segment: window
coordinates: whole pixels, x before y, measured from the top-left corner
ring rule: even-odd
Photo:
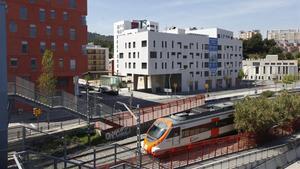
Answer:
[[[206,61],[204,67],[207,68],[209,67],[209,63],[207,62]]]
[[[136,67],[136,63],[134,61],[133,65],[133,69],[137,68]]]
[[[18,59],[16,58],[11,58],[10,61],[10,65],[13,67],[17,67],[18,65]]]
[[[11,21],[9,25],[9,28],[10,32],[17,32],[17,24],[13,21]]]
[[[157,63],[155,61],[155,69],[157,69]]]
[[[128,66],[128,68],[131,69],[131,63],[129,61]]]
[[[46,17],[45,9],[40,9],[39,14],[39,18],[41,22],[44,22]]]
[[[156,45],[156,41],[153,41],[153,46],[155,49]]]
[[[51,26],[46,26],[46,35],[49,36],[51,35]]]
[[[86,25],[87,21],[86,23],[86,16],[81,16],[81,21],[82,25]]]
[[[208,59],[209,57],[209,53],[205,53],[204,56],[205,59]]]
[[[69,7],[72,8],[76,8],[77,4],[76,5],[76,0],[69,0]]]
[[[58,27],[58,31],[57,32],[58,36],[63,36],[64,32],[62,27]]]
[[[51,10],[50,13],[50,17],[51,19],[55,19],[56,17],[56,11],[55,10]]]
[[[63,20],[66,21],[67,21],[69,17],[68,12],[63,12]]]
[[[36,70],[37,69],[37,65],[36,60],[37,59],[33,58],[31,60],[31,68],[32,70]]]
[[[129,51],[128,56],[128,58],[131,58],[131,53]]]
[[[66,53],[67,51],[68,53],[69,47],[68,43],[64,43],[64,50]]]
[[[63,68],[64,66],[64,62],[63,58],[60,58],[59,61],[59,68]]]
[[[119,53],[119,58],[122,59],[124,58],[124,53]]]
[[[51,50],[54,51],[56,50],[56,45],[53,41],[51,44]]]
[[[143,61],[142,65],[142,69],[147,69],[147,63],[144,63]],[[157,68],[157,64],[155,68],[156,69]]]
[[[209,76],[209,72],[207,71],[205,71],[204,74],[205,77],[208,77]]]
[[[137,53],[133,52],[133,58],[135,58],[136,54]]]
[[[72,28],[72,30],[71,28],[69,32],[70,36],[70,40],[75,40],[76,38],[76,30]]]
[[[76,68],[76,60],[72,59],[70,61],[70,70],[75,70]]]
[[[150,54],[150,58],[153,58],[151,59],[156,58],[157,58],[157,52],[153,51],[151,51]]]
[[[22,44],[21,49],[22,53],[28,53],[28,42],[26,41],[22,41]]]
[[[147,41],[145,39],[143,42],[142,40],[142,45],[140,46],[144,47],[147,47]]]
[[[259,67],[255,67],[256,71],[256,74],[259,74]]]
[[[137,47],[136,46],[136,43],[134,41],[133,43],[133,48]]]
[[[30,25],[30,29],[29,32],[30,30],[29,35],[31,38],[36,38],[37,30],[35,25]]]
[[[26,15],[28,15],[27,8],[23,6],[21,6],[19,11],[20,19],[25,20],[26,20],[28,16]]]
[[[43,54],[45,52],[46,48],[46,43],[44,42],[40,42],[40,52]]]

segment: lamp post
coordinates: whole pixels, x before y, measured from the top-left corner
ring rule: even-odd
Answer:
[[[7,90],[7,51],[6,53],[7,48],[6,39],[7,41],[6,34],[6,5],[4,1],[0,0],[0,53],[0,77],[1,81],[0,88],[0,168],[7,168],[7,158],[8,160],[7,152],[7,148],[8,142],[7,138],[8,128],[8,111],[7,107],[8,103]]]
[[[138,104],[137,107],[136,107],[138,111],[136,112],[138,113],[134,113],[125,103],[118,101],[114,104],[114,108],[116,104],[118,104],[124,106],[127,110],[133,117],[136,121],[137,123],[136,127],[137,139],[137,157],[138,155],[137,164],[137,168],[140,169],[142,168],[142,161],[141,144],[141,140],[140,125],[141,125],[140,122],[140,107]]]

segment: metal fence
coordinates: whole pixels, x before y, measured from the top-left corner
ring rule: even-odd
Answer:
[[[300,141],[299,139],[292,142],[283,144],[271,147],[261,149],[236,155],[232,157],[223,159],[224,160],[219,160],[214,162],[196,167],[194,168],[201,169],[205,169],[207,168],[212,169],[216,169],[223,168],[221,169],[240,168],[250,168],[248,169],[253,168],[259,169],[283,167],[287,164],[295,160],[296,160],[296,151],[300,152]]]
[[[10,82],[8,82],[8,94],[11,95],[16,95],[20,97],[24,98],[40,105],[40,106],[44,106],[48,108],[64,108],[78,114],[86,117],[88,116],[87,111],[87,101],[77,97],[71,94],[64,91],[58,91],[52,96],[46,96],[37,90],[35,84],[27,80],[23,79],[17,76],[14,80],[10,80]],[[92,117],[97,115],[97,113],[93,112],[90,112],[90,116]],[[90,111],[92,111],[95,109],[90,109]]]
[[[33,137],[40,136],[42,132],[50,133],[54,133],[63,130],[70,130],[76,128],[87,126],[88,124],[87,122],[80,119],[77,119],[73,120],[56,122],[52,122],[46,123],[48,122],[40,122],[38,126],[38,124],[35,124],[35,126],[25,127],[30,125],[25,124],[22,124],[14,126],[8,128],[8,142],[10,143],[14,142],[19,141],[24,138],[24,134],[27,137]]]
[[[143,123],[151,121],[161,117],[168,116],[168,115],[188,110],[197,107],[204,105],[204,96],[202,95],[197,95],[197,96],[185,99],[174,101],[156,106],[142,108],[138,110],[133,110],[136,111],[140,111],[140,115],[141,123]],[[128,112],[119,112],[111,115],[106,115],[105,119],[119,125],[120,126],[124,127],[128,127],[135,126],[136,124],[136,120],[134,120],[133,116]],[[98,128],[102,130],[106,130],[111,128],[114,126],[110,126],[104,123],[99,122],[97,125]]]

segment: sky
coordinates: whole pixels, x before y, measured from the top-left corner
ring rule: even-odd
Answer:
[[[96,32],[100,34],[109,35],[113,35],[113,23],[122,20],[147,19],[153,21],[159,22],[160,26],[160,30],[164,30],[166,27],[175,26],[183,28],[193,27],[204,28],[218,27],[233,31],[237,37],[239,31],[242,30],[249,31],[247,30],[260,29],[264,37],[266,36],[266,31],[272,29],[300,29],[300,0],[88,0],[88,15],[87,19],[88,25],[88,30],[91,32]]]

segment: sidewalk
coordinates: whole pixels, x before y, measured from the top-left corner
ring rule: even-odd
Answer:
[[[273,84],[268,86],[261,86],[254,88],[247,88],[231,90],[218,91],[214,92],[208,92],[209,96],[208,98],[206,93],[201,93],[199,92],[198,94],[203,94],[206,96],[206,101],[209,100],[220,99],[220,98],[244,96],[258,94],[263,93],[261,92],[269,90],[272,91],[279,91],[285,89],[299,88],[300,84],[299,83],[294,85],[289,85],[288,87],[284,88],[282,84],[277,84],[277,87]],[[172,101],[170,100],[183,99],[188,97],[192,97],[196,95],[198,95],[194,93],[193,94],[181,95],[163,95],[151,93],[147,93],[138,91],[132,91],[133,95],[133,97],[137,98],[156,102],[160,102],[162,103]],[[119,94],[125,96],[130,96],[132,92],[129,92],[127,88],[125,88],[120,90]]]

